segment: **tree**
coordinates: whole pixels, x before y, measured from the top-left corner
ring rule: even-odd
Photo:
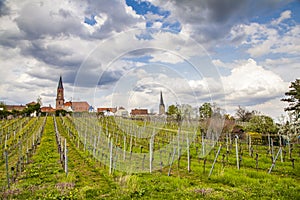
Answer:
[[[178,113],[178,109],[175,105],[171,105],[168,107],[167,114],[170,115],[176,115]]]
[[[37,99],[37,103],[41,106],[42,106],[42,99],[39,95]]]
[[[205,104],[201,105],[199,109],[200,119],[203,120],[207,119],[211,117],[213,113],[212,105],[209,103],[203,103]]]
[[[271,117],[264,115],[255,115],[257,116],[253,116],[249,121],[249,123],[246,127],[246,130],[249,132],[256,132],[264,134],[271,133],[269,134],[273,134],[277,133],[278,129],[278,128]]]
[[[37,103],[33,105],[28,105],[28,107],[23,110],[22,113],[27,115],[28,116],[32,113],[34,113],[36,111],[38,114],[40,111],[40,105],[41,104]]]
[[[6,106],[3,102],[0,102],[0,118],[3,119],[1,118],[5,118],[11,113],[7,111]]]
[[[239,120],[243,122],[249,122],[251,118],[255,115],[255,111],[251,111],[251,112],[240,106],[238,106],[238,109],[236,111],[236,115],[238,119]]]
[[[290,87],[289,85],[290,90],[284,94],[289,97],[285,98],[281,99],[281,100],[289,103],[289,106],[284,109],[286,111],[291,111],[296,118],[296,119],[300,118],[300,83],[300,79],[296,79],[293,83],[292,81]]]

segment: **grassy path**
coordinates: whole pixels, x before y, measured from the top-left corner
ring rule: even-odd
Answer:
[[[67,132],[65,128],[63,127],[61,119],[57,118],[57,124],[59,132],[63,136],[67,139],[68,147],[68,165],[69,173],[68,178],[74,185],[74,194],[76,198],[83,199],[96,199],[111,198],[115,199],[116,197],[117,186],[114,182],[112,178],[108,175],[107,170],[102,167],[100,167],[98,163],[92,159],[88,153],[78,149],[75,144],[75,142],[69,137]]]
[[[30,164],[27,165],[24,172],[12,187],[10,191],[7,191],[8,194],[4,194],[4,198],[7,195],[11,195],[10,198],[16,195],[18,199],[35,199],[42,198],[58,197],[61,193],[57,187],[57,184],[62,180],[63,180],[65,175],[61,166],[59,162],[59,156],[55,139],[55,136],[53,120],[51,117],[48,117],[46,123],[44,131],[41,142],[31,160]]]

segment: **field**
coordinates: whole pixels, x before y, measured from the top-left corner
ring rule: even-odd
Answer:
[[[56,117],[52,116],[32,118],[24,118],[1,121],[1,136],[0,191],[1,199],[149,199],[300,199],[300,145],[296,143],[281,147],[251,143],[248,138],[241,140],[236,140],[229,136],[222,136],[218,143],[213,145],[204,139],[199,127],[188,124],[179,128],[177,123],[163,123],[158,119],[150,123],[146,121],[111,118],[99,118],[87,115],[75,115],[66,117]],[[270,171],[273,162],[275,164]]]

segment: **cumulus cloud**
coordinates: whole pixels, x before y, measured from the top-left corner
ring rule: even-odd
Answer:
[[[281,77],[271,71],[265,69],[261,66],[256,63],[253,59],[249,59],[243,62],[239,67],[232,69],[231,74],[222,78],[226,94],[226,99],[230,104],[251,105],[260,104],[269,100],[283,95],[289,83],[284,82]]]

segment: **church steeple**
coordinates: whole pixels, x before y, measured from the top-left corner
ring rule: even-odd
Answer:
[[[159,111],[159,115],[161,115],[165,114],[165,106],[163,101],[162,90],[160,93],[160,98]]]
[[[59,81],[58,85],[58,89],[63,89],[62,79],[61,75]]]
[[[63,109],[64,107],[64,90],[62,80],[62,78],[61,75],[58,83],[57,93],[56,102],[56,109]]]
[[[162,90],[160,93],[160,105],[164,105],[162,93]]]

